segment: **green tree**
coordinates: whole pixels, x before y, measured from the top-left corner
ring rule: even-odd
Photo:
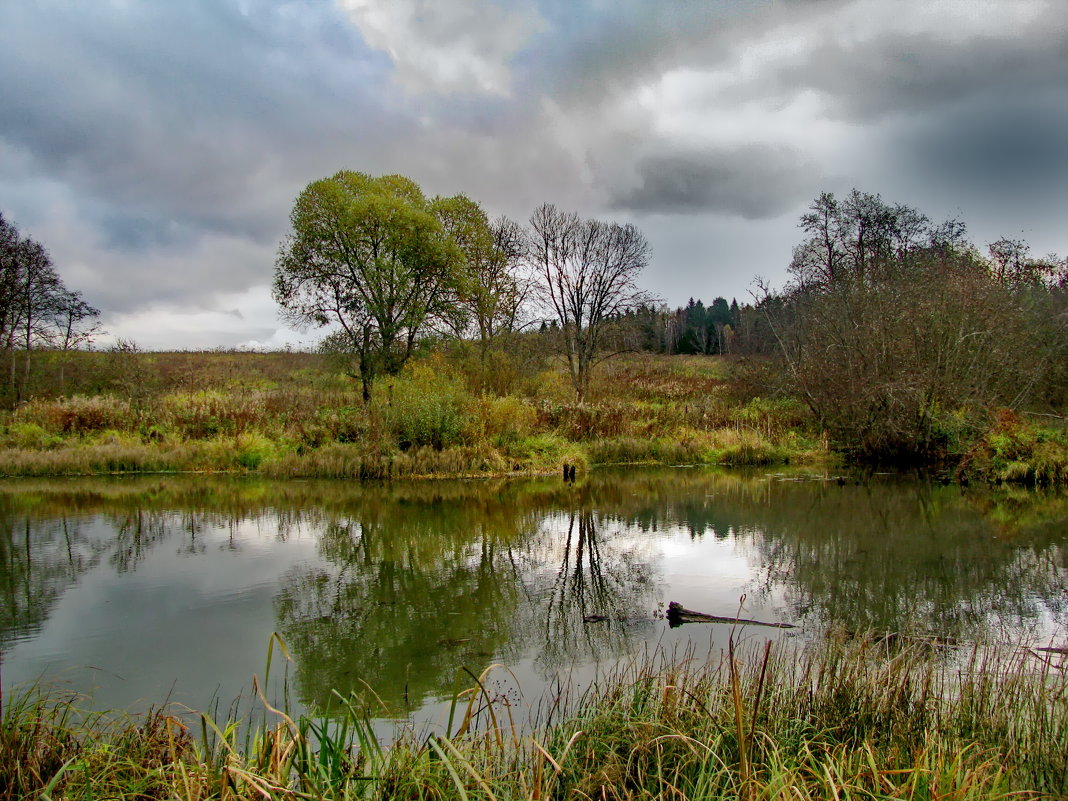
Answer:
[[[332,177],[312,182],[298,197],[291,213],[292,233],[282,242],[275,268],[273,295],[287,320],[301,326],[338,326],[332,344],[351,354],[357,366],[365,401],[370,399],[373,380],[378,373],[396,374],[408,360],[420,335],[447,324],[456,310],[455,300],[464,283],[462,252],[436,215],[434,206],[411,179],[394,174],[375,178],[360,172],[342,171]]]
[[[715,352],[722,354],[728,352],[728,345],[732,331],[732,312],[724,297],[716,297],[708,311],[708,323],[715,340]]]
[[[435,199],[433,206],[437,216],[464,256],[466,281],[458,293],[458,313],[454,320],[455,334],[477,336],[481,366],[485,367],[489,350],[519,326],[521,312],[528,295],[529,282],[520,273],[524,252],[524,233],[520,225],[503,216],[491,221],[478,203],[463,195]]]

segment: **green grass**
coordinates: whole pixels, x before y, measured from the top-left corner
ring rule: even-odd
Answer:
[[[858,453],[859,443],[831,443],[805,405],[792,398],[753,396],[775,384],[751,380],[761,363],[720,357],[627,354],[597,366],[585,402],[576,402],[564,364],[525,343],[514,352],[501,350],[484,366],[470,349],[454,343],[423,350],[399,376],[378,378],[370,406],[361,401],[359,385],[317,354],[216,352],[188,353],[40,353],[30,400],[0,416],[0,475],[29,475],[172,471],[256,472],[274,476],[504,475],[557,472],[563,462],[584,465],[618,463],[757,465],[832,462]],[[1068,484],[1068,439],[1063,420],[1053,413],[1022,419],[1015,413],[960,408],[939,410],[936,428],[945,469],[958,463],[961,480],[1031,484]]]
[[[510,701],[489,698],[485,674],[456,698],[448,727],[433,734],[408,728],[390,747],[376,740],[362,708],[342,697],[336,718],[292,717],[265,702],[255,721],[153,711],[143,716],[85,714],[73,698],[49,698],[37,688],[7,701],[0,727],[0,799],[462,799],[819,799],[960,799],[1063,798],[1068,788],[1068,678],[1023,650],[940,653],[925,645],[888,647],[883,640],[831,640],[811,646],[756,644],[713,662],[661,657],[633,662],[602,678],[575,700],[545,699],[537,723],[527,731],[515,726]]]
[[[992,426],[971,448],[962,460],[957,474],[964,479],[996,484],[1051,485],[1068,484],[1068,428],[1062,420],[1060,425],[1044,425],[1031,420],[1026,421],[1015,412],[1005,409],[998,413]]]

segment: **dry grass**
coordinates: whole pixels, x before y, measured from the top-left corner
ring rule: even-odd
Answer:
[[[622,462],[765,464],[813,459],[827,450],[799,435],[807,421],[796,405],[759,400],[739,405],[726,390],[726,362],[718,358],[630,356],[600,366],[589,403],[575,403],[560,370],[532,374],[523,394],[500,397],[484,394],[469,384],[462,366],[435,354],[412,362],[401,375],[379,381],[373,403],[363,405],[355,382],[324,370],[321,361],[304,354],[206,353],[108,354],[125,391],[35,400],[0,418],[0,474],[27,475],[176,471],[258,471],[267,475],[377,478],[423,475],[489,475],[554,472],[563,464]]]

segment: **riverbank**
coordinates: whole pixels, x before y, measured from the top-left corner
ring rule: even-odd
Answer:
[[[32,693],[6,699],[0,734],[0,799],[174,798],[179,799],[605,798],[752,799],[908,798],[927,799],[1062,798],[1068,789],[1068,675],[1044,654],[1023,650],[941,652],[926,644],[836,638],[800,651],[795,644],[750,645],[714,664],[663,658],[627,665],[569,702],[566,692],[543,703],[533,732],[520,732],[510,723],[512,699],[491,694],[487,675],[457,696],[447,732],[405,731],[391,748],[381,745],[357,704],[343,705],[340,719],[293,718],[267,707],[253,724],[159,709],[140,717],[84,713],[77,700]]]
[[[508,361],[492,377],[470,358],[431,353],[415,361],[400,376],[379,380],[372,403],[363,404],[357,384],[316,355],[295,353],[128,353],[112,365],[113,354],[66,354],[75,361],[63,368],[71,375],[86,374],[76,384],[88,393],[36,398],[0,415],[0,475],[29,476],[191,472],[236,472],[272,477],[381,479],[419,477],[559,474],[563,465],[646,464],[754,466],[797,464],[826,468],[848,461],[849,443],[833,443],[799,401],[752,394],[729,360],[721,357],[629,355],[599,366],[586,401],[576,402],[563,370],[550,360],[522,369]],[[1004,411],[958,416],[945,433],[946,447],[933,466],[944,476],[968,483],[1068,484],[1068,429],[1057,415],[1031,416]],[[114,374],[105,382],[85,377],[109,372]]]

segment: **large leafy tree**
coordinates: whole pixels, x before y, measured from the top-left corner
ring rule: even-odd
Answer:
[[[302,326],[338,326],[331,342],[352,356],[362,383],[364,400],[369,400],[376,373],[396,374],[407,361],[419,336],[445,323],[455,311],[457,294],[463,286],[463,254],[443,226],[432,204],[413,181],[400,175],[375,176],[343,170],[332,177],[313,182],[298,196],[291,214],[292,232],[282,243],[276,263],[273,294],[287,320]]]

